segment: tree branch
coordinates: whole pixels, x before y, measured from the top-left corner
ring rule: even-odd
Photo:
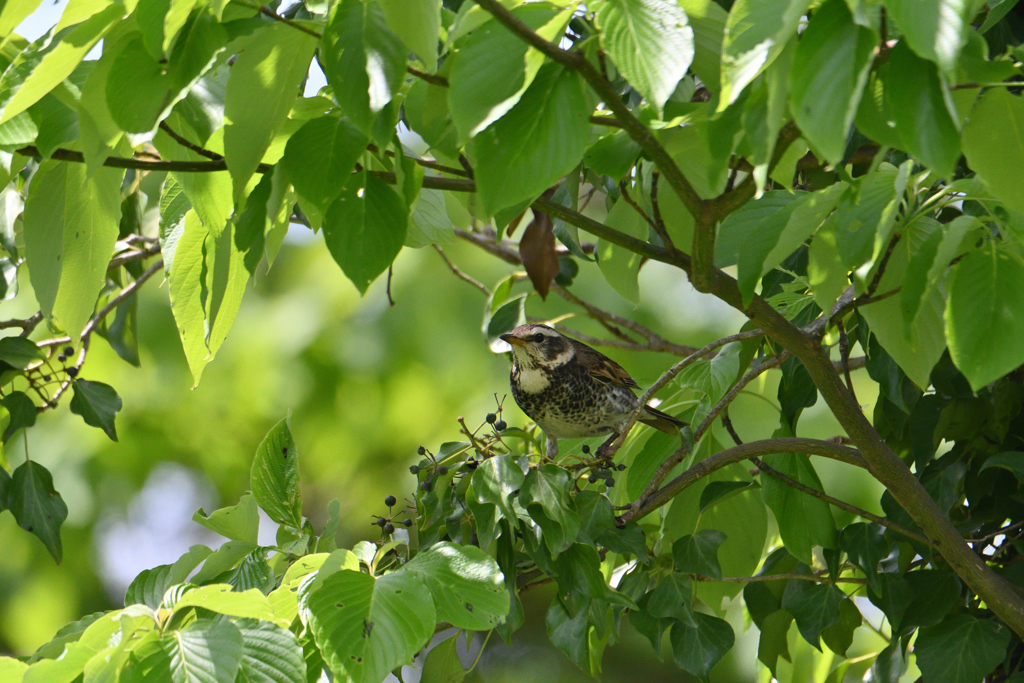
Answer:
[[[491,296],[491,291],[487,287],[477,280],[468,275],[459,269],[447,256],[439,245],[434,244],[433,247],[452,272],[456,276],[480,290],[487,296]]]

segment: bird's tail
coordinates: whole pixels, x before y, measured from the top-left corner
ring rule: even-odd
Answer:
[[[660,431],[669,434],[673,434],[678,433],[681,428],[690,424],[686,422],[649,406],[645,406],[644,410],[639,417],[639,421]]]

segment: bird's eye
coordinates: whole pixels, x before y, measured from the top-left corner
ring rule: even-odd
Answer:
[[[532,337],[532,341],[537,343],[542,342],[545,338],[546,337],[542,334],[537,334]]]

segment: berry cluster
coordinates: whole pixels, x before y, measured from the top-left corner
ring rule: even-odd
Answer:
[[[393,495],[388,495],[383,502],[389,509],[387,517],[377,516],[375,520],[372,524],[381,528],[384,536],[392,534],[395,530],[394,519],[398,514],[393,513],[392,508],[397,504],[397,500]],[[411,519],[407,518],[400,523],[407,528],[410,528],[413,523]]]

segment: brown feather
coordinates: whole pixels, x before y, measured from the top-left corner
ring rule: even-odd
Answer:
[[[627,371],[608,357],[589,346],[571,338],[567,338],[573,346],[575,350],[577,362],[587,369],[593,379],[604,384],[609,384],[631,389],[638,388],[638,384],[634,381]]]
[[[688,423],[649,406],[646,406],[638,419],[642,423],[669,434],[675,434]]]

